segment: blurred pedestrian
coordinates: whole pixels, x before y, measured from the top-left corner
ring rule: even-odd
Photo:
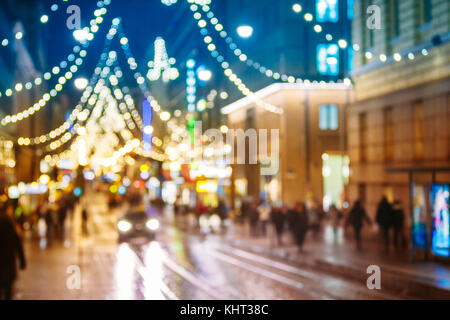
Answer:
[[[258,235],[258,229],[259,215],[258,213],[256,204],[253,202],[252,201],[249,205],[248,214],[249,223],[250,227],[250,236],[253,237],[257,237]]]
[[[392,218],[394,233],[394,246],[397,250],[399,241],[400,239],[402,249],[406,247],[406,238],[404,232],[404,213],[401,202],[402,201],[396,200],[393,205],[392,212],[393,217]]]
[[[48,209],[45,213],[46,232],[46,235],[48,243],[50,243],[53,236],[54,228],[54,222],[53,218],[52,209]]]
[[[65,224],[66,219],[67,215],[67,211],[68,209],[67,204],[63,199],[60,203],[58,210],[58,229],[59,235],[62,239],[64,238]]]
[[[222,199],[220,199],[218,204],[217,211],[218,214],[222,222],[223,222],[228,219],[228,216],[229,210],[224,200]]]
[[[347,224],[352,226],[354,230],[354,234],[357,246],[357,249],[360,250],[361,248],[361,230],[363,226],[364,222],[364,221],[370,225],[372,224],[360,200],[357,200],[354,205],[350,212],[348,217]]]
[[[390,229],[392,226],[392,207],[391,205],[386,198],[387,197],[383,197],[379,203],[378,206],[377,210],[376,221],[378,224],[382,233],[382,234],[384,241],[385,249],[388,250],[390,241],[389,240],[389,235]]]
[[[320,226],[321,216],[320,218],[321,207],[320,203],[314,201],[308,207],[306,212],[308,217],[308,221],[309,223],[308,228],[313,232],[313,236],[316,238],[318,235],[320,231]]]
[[[257,208],[259,219],[261,227],[261,233],[264,238],[267,234],[267,226],[270,220],[270,214],[271,212],[270,207],[267,202],[263,201],[262,200]]]
[[[3,206],[0,210],[0,300],[12,300],[12,292],[13,284],[17,276],[16,259],[18,258],[20,262],[20,269],[26,269],[26,262],[21,240],[15,228],[14,223],[10,217],[5,212]]]
[[[292,234],[298,248],[299,252],[303,252],[303,246],[304,242],[308,229],[308,217],[305,204],[303,203],[297,202],[295,206],[288,212],[290,227]]]
[[[330,207],[328,215],[329,215],[330,220],[330,224],[332,228],[333,232],[334,239],[335,243],[338,239],[338,235],[339,229],[343,215],[341,211],[337,208],[335,204],[332,204]]]
[[[82,210],[82,232],[84,236],[88,236],[89,235],[88,228],[87,223],[88,225],[88,213],[86,208],[84,207]]]
[[[221,226],[225,231],[228,225],[229,209],[224,200],[220,198],[217,209],[217,214],[219,215],[221,222]]]
[[[282,237],[284,229],[285,219],[285,215],[282,210],[281,206],[276,204],[277,205],[274,205],[271,211],[271,220],[274,226],[276,234],[278,246],[283,246]]]

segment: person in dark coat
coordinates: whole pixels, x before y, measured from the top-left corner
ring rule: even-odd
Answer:
[[[0,300],[12,300],[12,292],[13,284],[17,277],[16,260],[18,257],[20,262],[20,267],[22,270],[26,268],[26,262],[21,240],[15,229],[14,223],[10,217],[8,217],[2,208],[0,211]]]
[[[285,215],[282,210],[283,209],[278,206],[274,206],[271,211],[271,220],[275,228],[277,240],[278,245],[281,246],[283,245],[282,241],[282,237],[284,228],[285,220]]]
[[[298,202],[288,213],[288,217],[290,225],[290,229],[292,233],[299,250],[299,252],[303,252],[303,245],[308,229],[308,219],[306,207],[303,203]]]
[[[357,249],[360,250],[361,248],[361,230],[363,226],[364,222],[364,221],[370,225],[372,224],[360,200],[359,200],[355,202],[355,203],[349,214],[347,222],[347,224],[352,226],[354,230],[355,237],[357,245]]]
[[[225,202],[221,199],[218,204],[217,211],[218,214],[222,221],[222,222],[228,219],[228,208]]]
[[[386,250],[388,249],[390,241],[389,240],[389,235],[390,229],[392,225],[392,208],[391,204],[387,201],[386,197],[383,197],[378,205],[376,219],[376,221],[378,224],[382,233]]]
[[[258,213],[256,204],[252,202],[253,203],[250,203],[248,211],[248,216],[250,228],[250,236],[253,237],[257,237],[258,235],[258,231],[259,215]]]
[[[404,211],[403,211],[401,202],[399,200],[395,200],[393,205],[392,212],[392,223],[394,231],[394,246],[397,250],[399,239],[401,242],[401,246],[403,249],[406,245],[406,240],[404,232]]]

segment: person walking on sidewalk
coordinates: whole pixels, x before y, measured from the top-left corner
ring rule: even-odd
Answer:
[[[392,218],[393,222],[394,234],[394,246],[397,250],[399,239],[401,243],[401,248],[405,248],[406,244],[406,240],[404,232],[404,210],[403,212],[401,201],[397,200],[395,200],[393,205],[392,212],[393,217]]]
[[[303,252],[303,246],[307,231],[308,231],[308,218],[307,214],[306,207],[303,203],[297,202],[295,206],[288,212],[290,223],[290,229],[292,233],[298,248],[299,252]]]
[[[248,214],[249,223],[250,227],[250,236],[253,237],[257,237],[258,235],[258,228],[259,216],[256,204],[253,202],[252,201],[249,205]]]
[[[282,239],[284,229],[285,219],[285,215],[282,210],[281,205],[279,205],[275,204],[272,209],[271,212],[271,220],[274,226],[276,234],[278,246],[283,246]]]
[[[267,234],[267,226],[269,222],[270,218],[270,212],[271,214],[270,206],[265,201],[261,201],[261,202],[257,208],[259,218],[261,226],[261,233],[264,238]]]
[[[87,208],[85,207],[83,207],[82,212],[82,235],[85,236],[89,236],[88,223],[88,218],[89,220]]]
[[[343,215],[341,211],[337,208],[335,204],[332,204],[330,207],[328,215],[329,215],[330,223],[331,226],[333,231],[334,241],[337,242],[338,240],[338,235],[339,229]]]
[[[12,292],[13,284],[17,276],[16,259],[19,258],[20,263],[20,267],[22,270],[26,268],[26,262],[21,240],[15,228],[14,223],[10,217],[5,213],[4,208],[0,208],[0,300],[12,300]]]
[[[393,210],[391,205],[386,198],[387,197],[383,197],[378,205],[376,218],[376,222],[377,222],[379,226],[383,236],[385,248],[385,250],[388,250],[390,242],[389,240],[390,236],[389,235],[392,224],[392,218]]]
[[[370,226],[372,223],[368,217],[366,212],[360,200],[357,200],[354,205],[349,214],[347,222],[347,225],[351,225],[353,228],[358,251],[359,250],[361,249],[361,230],[363,226],[365,220]]]

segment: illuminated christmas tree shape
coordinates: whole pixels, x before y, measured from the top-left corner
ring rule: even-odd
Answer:
[[[167,6],[170,6],[178,2],[176,1],[178,0],[161,0],[161,2]]]
[[[164,38],[158,37],[155,41],[154,46],[155,50],[155,54],[154,61],[149,61],[148,65],[149,69],[147,74],[147,78],[151,81],[157,81],[162,76],[163,82],[167,82],[178,78],[179,74],[178,70],[176,68],[172,67],[177,61],[173,58],[168,57]]]

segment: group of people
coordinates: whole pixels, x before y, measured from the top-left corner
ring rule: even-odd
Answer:
[[[321,222],[324,217],[324,213],[321,206],[316,201],[307,207],[305,203],[297,202],[294,206],[290,207],[277,203],[271,206],[266,201],[262,201],[258,204],[252,201],[247,201],[242,204],[240,212],[240,222],[248,221],[250,228],[250,236],[254,237],[267,235],[267,228],[269,224],[272,224],[275,230],[278,245],[283,245],[283,235],[287,226],[300,251],[302,250],[304,241],[309,230],[316,236],[320,231]]]
[[[403,231],[404,227],[404,213],[400,201],[396,200],[391,205],[385,197],[383,197],[378,206],[376,220],[382,231],[383,236],[384,240],[385,250],[389,249],[390,241],[390,231],[393,230],[393,243],[395,248],[402,247],[406,247],[406,239]]]
[[[289,232],[301,252],[306,238],[307,233],[311,232],[315,238],[320,233],[322,225],[322,221],[326,219],[333,231],[334,239],[338,239],[338,233],[341,228],[345,229],[350,227],[353,231],[353,236],[355,240],[357,249],[362,249],[362,230],[365,225],[372,226],[373,224],[368,215],[361,201],[357,200],[351,208],[345,212],[339,209],[333,204],[329,207],[327,212],[324,211],[322,205],[317,201],[313,201],[306,204],[298,201],[294,206],[290,207],[278,203],[271,205],[264,201],[259,202],[258,204],[253,201],[247,201],[242,204],[239,219],[241,223],[247,222],[250,228],[250,237],[267,236],[267,226],[271,223],[275,232],[278,245],[283,245],[283,235],[285,231]],[[391,229],[393,229],[394,239],[393,243],[396,249],[401,244],[403,248],[406,244],[406,239],[403,232],[404,226],[404,213],[399,201],[390,204],[384,196],[378,207],[376,219],[383,236],[386,248],[389,248],[389,243]]]

